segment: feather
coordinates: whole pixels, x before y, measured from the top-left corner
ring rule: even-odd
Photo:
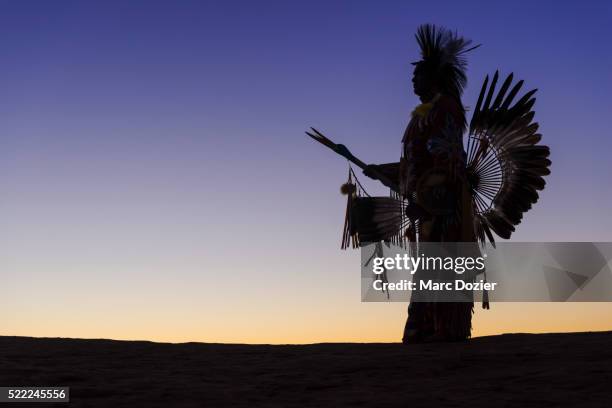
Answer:
[[[491,110],[495,110],[498,109],[511,83],[513,78],[513,74],[511,73],[506,79],[502,85],[494,102],[492,106],[491,105]]]
[[[489,106],[494,93],[497,82],[498,81],[499,73],[500,72],[496,71],[493,77],[484,105],[482,110],[484,111],[488,111],[489,110]]]
[[[506,110],[510,105],[522,86],[524,82],[523,80],[520,80],[513,88],[501,106],[501,110]]]

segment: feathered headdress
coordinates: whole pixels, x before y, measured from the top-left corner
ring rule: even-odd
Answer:
[[[422,60],[412,64],[420,66],[429,74],[433,75],[442,91],[458,98],[460,97],[467,82],[467,78],[465,72],[467,64],[464,54],[480,46],[480,44],[470,48],[468,48],[472,41],[458,36],[456,32],[453,32],[443,27],[437,27],[431,24],[424,24],[419,27],[415,36],[421,51]]]

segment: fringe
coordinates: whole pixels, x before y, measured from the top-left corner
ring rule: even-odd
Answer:
[[[441,302],[439,303],[431,303],[434,310],[434,324],[435,332],[440,334],[449,340],[463,340],[471,337],[472,321],[472,315],[474,311],[473,302]]]
[[[483,292],[482,304],[482,308],[487,310],[490,309],[489,297],[488,290],[485,289]],[[486,272],[485,270],[484,275],[484,283],[487,283]]]
[[[405,229],[401,227],[398,233],[390,238],[390,243],[394,245],[398,246],[402,248],[406,248],[407,241],[411,241],[410,240],[406,233],[410,225],[404,210],[404,206],[402,204],[402,209],[401,220],[400,225],[406,225],[408,222],[408,227]],[[403,198],[400,194],[392,189],[390,189],[390,197],[399,201],[399,202],[403,202]]]
[[[349,169],[347,182],[341,186],[341,193],[346,194],[347,196],[347,203],[345,213],[345,218],[342,237],[341,248],[342,250],[346,249],[350,246],[354,249],[360,247],[360,240],[354,224],[353,213],[352,215],[355,199],[364,195],[368,196],[362,186],[359,182],[352,168],[349,163]]]

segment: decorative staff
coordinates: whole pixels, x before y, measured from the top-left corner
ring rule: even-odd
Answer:
[[[392,187],[393,190],[397,191],[398,187],[392,180],[376,169],[376,167],[367,165],[362,161],[353,155],[345,145],[341,144],[336,144],[326,137],[315,128],[311,127],[312,132],[305,132],[308,136],[334,151],[341,156],[345,157],[348,161],[353,163],[366,172],[370,172],[377,179],[387,186]]]

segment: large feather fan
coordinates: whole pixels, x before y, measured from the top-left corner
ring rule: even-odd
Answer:
[[[538,125],[534,120],[535,89],[528,92],[512,105],[523,84],[522,80],[512,86],[513,74],[508,75],[495,95],[499,75],[496,71],[489,86],[489,76],[485,78],[470,124],[466,151],[468,156],[468,175],[476,212],[475,223],[475,231],[479,241],[484,243],[487,237],[494,244],[492,231],[503,239],[508,239],[527,211],[538,201],[539,193],[545,186],[544,176],[550,174],[549,147],[539,144],[542,135],[538,133]]]

